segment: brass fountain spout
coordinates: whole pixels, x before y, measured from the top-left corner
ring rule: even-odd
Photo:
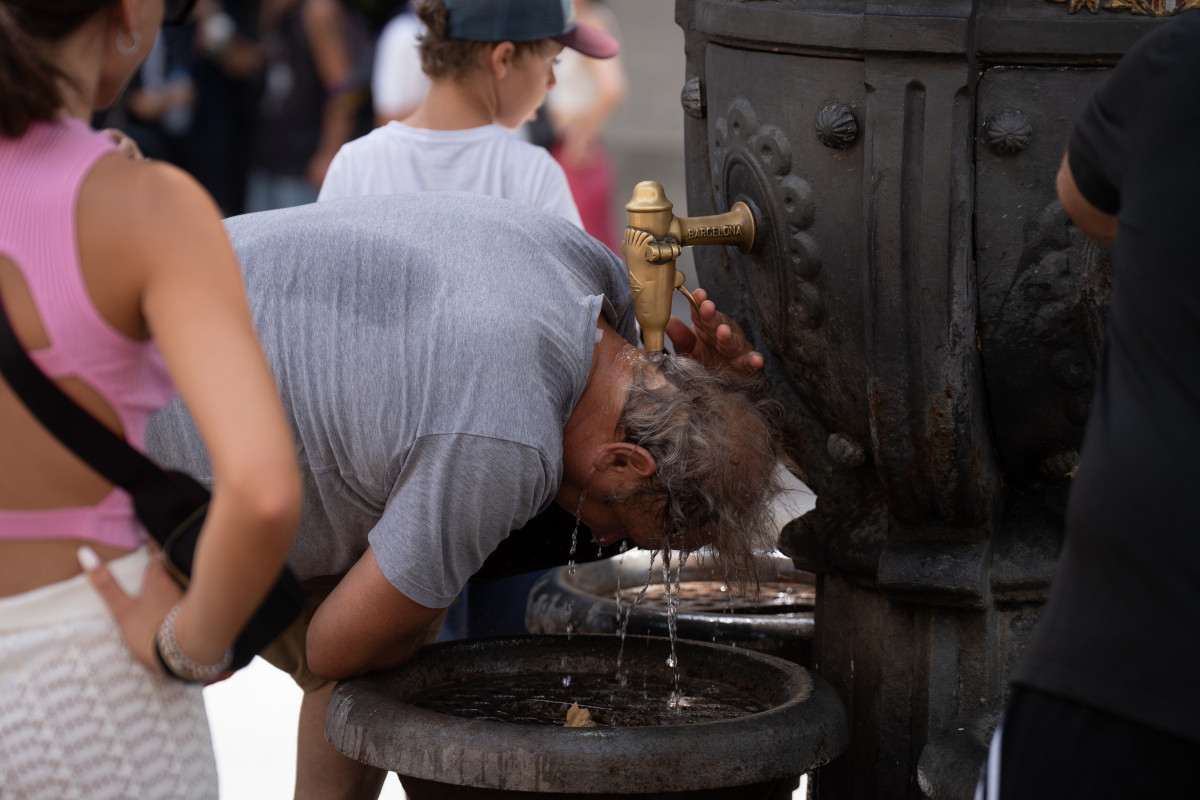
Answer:
[[[641,327],[645,348],[653,353],[665,351],[665,327],[670,318],[673,292],[678,288],[696,308],[698,304],[683,283],[684,275],[675,269],[675,262],[686,246],[711,244],[734,245],[744,254],[754,245],[755,220],[747,204],[738,200],[727,213],[704,217],[676,217],[660,183],[653,181],[642,181],[635,186],[631,200],[626,204],[627,224],[622,243],[622,250],[627,267],[636,318]]]

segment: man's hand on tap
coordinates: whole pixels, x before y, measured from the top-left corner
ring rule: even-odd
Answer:
[[[666,332],[672,343],[676,354],[690,356],[707,367],[727,366],[742,372],[751,373],[761,369],[764,363],[763,355],[754,351],[739,324],[718,312],[714,303],[707,299],[706,291],[698,288],[692,293],[700,310],[693,308],[691,313],[692,325],[688,325],[673,316],[667,323]]]

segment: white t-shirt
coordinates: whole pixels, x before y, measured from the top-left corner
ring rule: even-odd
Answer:
[[[562,217],[582,228],[582,222],[563,171],[546,150],[525,141],[495,124],[462,130],[422,130],[394,121],[344,145],[333,159],[319,195],[319,200],[358,196],[398,194],[425,191],[456,191],[493,196],[532,206]]]
[[[380,34],[376,47],[371,89],[375,114],[388,116],[405,109],[414,109],[424,98],[430,86],[430,80],[423,72],[420,59],[418,35],[423,31],[423,26],[414,14],[407,11],[391,19]]]

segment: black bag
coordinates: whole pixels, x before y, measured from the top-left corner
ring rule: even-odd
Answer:
[[[0,301],[0,373],[40,423],[88,465],[132,496],[135,511],[140,521],[161,546],[165,567],[182,586],[187,587],[193,566],[194,551],[208,507],[210,492],[185,473],[164,470],[82,409],[41,372],[20,345]],[[295,575],[286,567],[235,642],[231,669],[241,669],[299,615],[304,597]]]

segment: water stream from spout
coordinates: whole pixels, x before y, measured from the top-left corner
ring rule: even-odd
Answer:
[[[663,552],[663,580],[667,604],[668,630],[670,645],[670,653],[666,664],[671,667],[673,672],[673,691],[668,702],[668,707],[674,710],[680,710],[679,702],[682,695],[679,689],[680,683],[680,671],[677,653],[677,621],[681,590],[682,574],[688,555],[686,551],[680,551],[673,573],[671,567],[671,551],[668,546]]]
[[[586,498],[588,480],[581,491],[574,516],[575,522],[571,537],[571,543],[569,551],[567,569],[568,575],[574,576],[576,571],[575,556],[577,549],[579,531],[581,524],[581,511]],[[574,632],[575,627],[572,616],[574,603],[572,599],[568,599],[566,607],[566,631],[569,641]],[[568,675],[564,680],[569,683],[570,679]]]
[[[627,606],[623,618],[621,613],[620,596],[618,595],[617,601],[618,607],[617,612],[618,622],[619,644],[616,670],[618,682],[622,687],[627,684],[628,676],[622,669],[625,640],[631,614],[645,596],[653,581],[654,571],[654,563],[659,551],[651,551],[647,576],[645,584],[631,603]]]
[[[572,576],[576,573],[575,556],[577,550],[579,530],[581,525],[581,512],[586,498],[587,490],[587,482],[586,480],[584,486],[581,492],[574,515],[575,521],[571,536],[571,542],[568,559],[568,575]]]

